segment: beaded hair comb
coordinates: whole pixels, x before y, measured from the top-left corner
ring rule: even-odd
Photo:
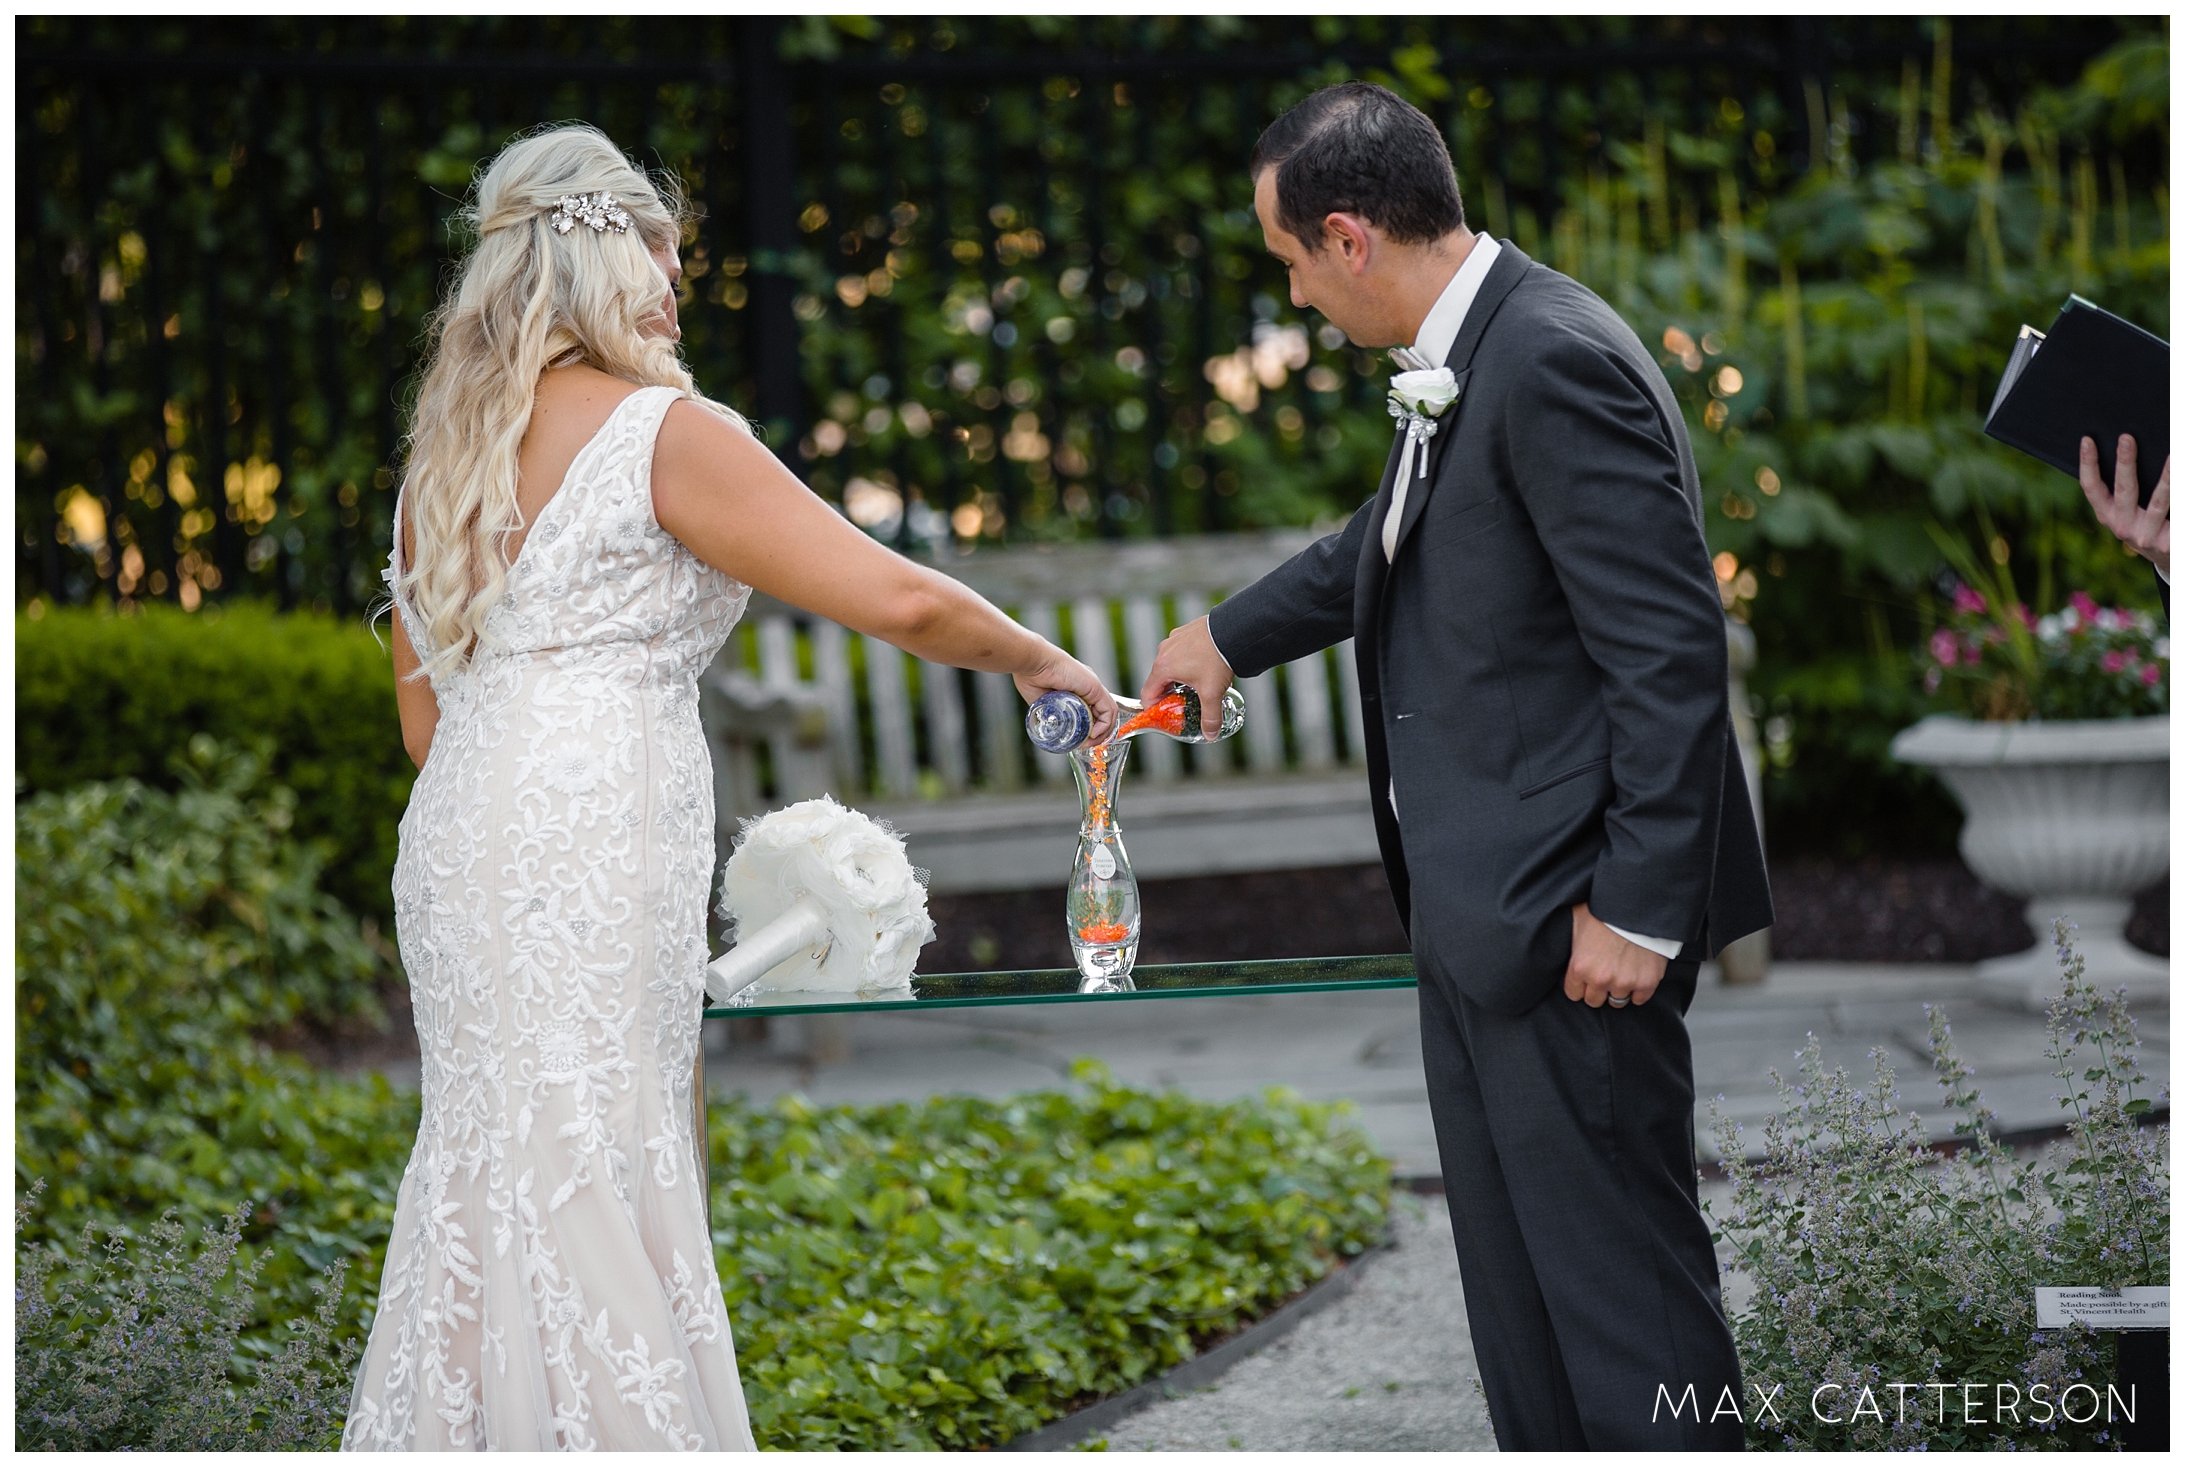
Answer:
[[[602,191],[590,195],[578,196],[564,196],[557,201],[549,218],[550,225],[560,234],[567,235],[580,223],[587,225],[596,233],[603,233],[611,228],[618,233],[628,233],[632,226],[631,217],[609,192]]]

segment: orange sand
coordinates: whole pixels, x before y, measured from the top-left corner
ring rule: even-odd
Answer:
[[[1143,730],[1150,729],[1177,738],[1183,738],[1186,703],[1184,693],[1179,689],[1160,698],[1123,724],[1117,731],[1115,738],[1124,738]]]
[[[1130,940],[1132,933],[1127,925],[1120,923],[1089,923],[1080,927],[1077,932],[1079,942],[1086,945],[1117,945]]]

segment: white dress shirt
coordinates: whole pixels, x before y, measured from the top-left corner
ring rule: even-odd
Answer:
[[[1432,370],[1444,367],[1472,303],[1502,247],[1491,235],[1481,233],[1429,312],[1412,347],[1391,349],[1390,359],[1401,371]],[[1392,564],[1411,477],[1399,474],[1382,532],[1382,543],[1386,557]]]
[[[1502,247],[1490,234],[1481,233],[1429,312],[1412,347],[1390,349],[1390,360],[1402,371],[1431,370],[1445,366],[1471,306]],[[1396,483],[1382,533],[1383,552],[1392,563],[1411,476],[1404,475]],[[1646,936],[1604,923],[1617,935],[1669,960],[1680,956],[1683,942]],[[1392,814],[1397,813],[1393,778],[1388,791]]]

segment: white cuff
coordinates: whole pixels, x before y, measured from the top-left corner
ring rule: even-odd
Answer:
[[[1210,613],[1208,619],[1208,640],[1216,654],[1223,662],[1225,670],[1229,671],[1234,680],[1234,670],[1233,665],[1219,646],[1212,634]]]
[[[2170,578],[2163,567],[2155,563],[2150,559],[2149,563],[2155,568],[2159,577],[2165,585],[2170,584]]]
[[[1677,959],[1684,944],[1679,940],[1670,940],[1646,936],[1604,923],[1610,930],[1626,940],[1670,960]]]

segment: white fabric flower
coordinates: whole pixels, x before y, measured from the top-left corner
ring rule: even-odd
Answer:
[[[1430,418],[1437,417],[1458,399],[1459,391],[1454,374],[1448,367],[1404,372],[1390,378],[1391,415],[1419,414]]]
[[[936,935],[927,910],[926,891],[906,857],[902,839],[881,822],[824,796],[791,805],[745,824],[722,876],[721,911],[744,933],[757,933],[804,895],[817,900],[826,910],[831,941],[774,967],[763,981],[769,990],[820,992],[871,992],[907,987],[921,947]]]
[[[543,1077],[551,1081],[568,1079],[584,1068],[589,1060],[589,1043],[582,1025],[568,1020],[547,1023],[541,1029],[536,1040],[541,1057]]]
[[[605,762],[595,745],[570,739],[547,755],[541,777],[547,786],[565,795],[581,796],[596,788],[605,776]]]

